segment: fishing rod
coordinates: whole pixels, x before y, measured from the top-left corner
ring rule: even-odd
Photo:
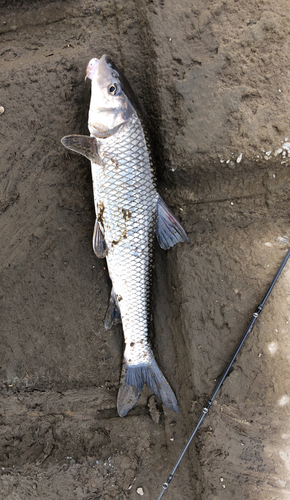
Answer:
[[[217,384],[206,406],[203,408],[201,417],[200,418],[187,443],[184,448],[171,473],[168,477],[166,481],[162,486],[163,490],[158,498],[160,500],[167,488],[173,477],[175,472],[179,465],[191,442],[196,433],[208,412],[218,392],[226,378],[235,360],[254,324],[262,310],[276,283],[290,256],[290,247],[284,258],[269,288],[262,301],[253,314],[253,317],[246,332],[242,338],[239,344],[226,369]]]

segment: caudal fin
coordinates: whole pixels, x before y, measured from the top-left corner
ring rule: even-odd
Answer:
[[[145,383],[151,391],[159,397],[165,406],[174,411],[179,412],[177,400],[170,386],[158,366],[154,358],[149,363],[131,366],[126,364],[124,359],[121,380],[121,386],[118,393],[117,406],[118,413],[122,418],[128,413],[137,402],[140,396]]]

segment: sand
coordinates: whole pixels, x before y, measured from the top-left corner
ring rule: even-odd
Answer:
[[[290,137],[289,60],[290,10],[289,1],[177,0],[98,0],[43,1],[0,0],[0,166],[0,252],[1,268],[0,301],[1,332],[0,355],[0,500],[93,500],[157,498],[217,381],[230,359],[290,245],[289,197],[290,161],[285,144]],[[105,332],[103,322],[111,289],[105,262],[94,257],[91,242],[94,220],[93,196],[89,161],[64,149],[59,140],[67,134],[88,134],[87,121],[91,82],[84,80],[87,61],[106,52],[125,73],[139,99],[149,124],[156,161],[158,190],[187,231],[192,244],[179,244],[166,253],[156,247],[153,296],[154,346],[155,357],[178,397],[180,414],[172,413],[146,389],[135,408],[123,419],[117,415],[116,405],[123,346],[121,325]],[[170,500],[188,499],[211,500],[279,500],[290,498],[290,344],[289,340],[290,302],[290,263],[286,267],[213,406],[187,452],[163,498]]]

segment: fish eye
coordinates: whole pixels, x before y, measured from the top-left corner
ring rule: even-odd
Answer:
[[[114,83],[108,87],[110,88],[108,89],[110,94],[112,95],[116,95],[116,92],[117,94],[119,88],[117,84],[115,83]]]

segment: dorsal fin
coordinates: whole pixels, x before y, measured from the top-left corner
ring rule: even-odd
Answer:
[[[191,243],[185,231],[166,204],[163,199],[159,195],[158,202],[158,212],[156,228],[156,233],[157,239],[161,248],[166,250],[173,246],[178,242],[182,242]]]

